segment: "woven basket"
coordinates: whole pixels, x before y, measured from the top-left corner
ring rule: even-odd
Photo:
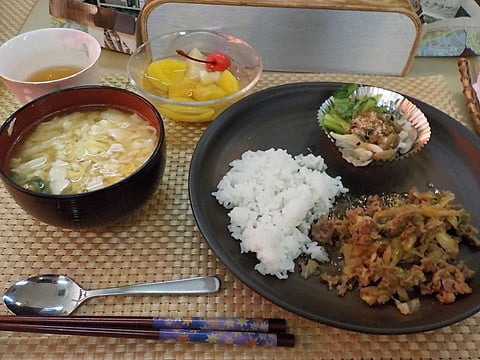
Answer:
[[[465,97],[466,101],[466,105],[470,116],[471,121],[474,127],[477,134],[480,135],[480,103],[475,91],[472,86],[472,80],[476,79],[476,75],[480,70],[480,63],[474,61],[470,61],[465,58],[460,58],[458,61],[458,67],[460,74],[460,80],[462,84],[463,88],[463,93]]]

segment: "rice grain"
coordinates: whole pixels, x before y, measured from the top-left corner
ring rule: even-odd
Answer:
[[[337,196],[348,191],[343,185],[340,177],[331,177],[326,173],[327,167],[322,156],[306,155],[292,156],[282,149],[271,149],[264,151],[247,151],[238,159],[231,162],[231,168],[220,181],[217,187],[217,191],[212,193],[219,203],[229,210],[230,223],[228,227],[232,237],[240,241],[241,253],[254,252],[259,261],[254,268],[263,275],[273,275],[285,280],[295,268],[295,259],[304,254],[323,262],[328,261],[328,255],[323,247],[312,241],[309,236],[310,224],[321,215],[329,212]]]

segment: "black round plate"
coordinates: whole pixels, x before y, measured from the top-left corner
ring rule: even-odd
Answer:
[[[292,84],[274,87],[252,94],[227,109],[209,126],[199,141],[192,158],[189,176],[189,192],[192,210],[201,233],[218,258],[244,283],[265,298],[290,311],[321,323],[354,331],[383,334],[401,334],[425,331],[449,325],[471,316],[480,309],[480,252],[468,246],[462,246],[460,256],[476,273],[470,284],[473,289],[473,294],[459,298],[454,304],[442,305],[432,297],[421,299],[421,310],[411,315],[401,315],[394,305],[370,307],[360,300],[358,291],[351,291],[345,297],[340,297],[317,278],[302,279],[298,270],[283,281],[271,276],[262,276],[253,269],[257,261],[254,254],[241,254],[238,241],[232,238],[227,228],[229,221],[226,211],[211,194],[215,190],[219,181],[230,168],[228,164],[248,150],[266,150],[270,148],[284,148],[292,155],[311,153],[322,156],[327,163],[329,176],[340,176],[352,194],[366,194],[386,192],[403,192],[414,186],[421,190],[427,190],[429,185],[454,192],[458,201],[470,212],[474,226],[480,227],[480,140],[469,130],[446,114],[418,100],[410,98],[425,114],[429,120],[432,130],[432,137],[423,150],[402,161],[389,163],[383,166],[356,168],[344,161],[335,147],[318,125],[316,116],[319,106],[341,85],[337,83],[312,83]]]

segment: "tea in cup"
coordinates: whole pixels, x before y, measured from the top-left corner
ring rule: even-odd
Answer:
[[[42,95],[61,89],[82,85],[94,85],[99,83],[98,62],[101,52],[101,47],[98,41],[91,35],[83,31],[67,28],[45,28],[20,34],[0,45],[0,75],[5,81],[20,103],[26,103]]]

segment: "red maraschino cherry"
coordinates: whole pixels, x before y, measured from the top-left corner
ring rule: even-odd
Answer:
[[[187,58],[194,61],[205,63],[208,70],[211,71],[223,71],[229,68],[231,64],[231,60],[227,55],[221,52],[213,52],[207,56],[205,60],[194,58],[189,55],[182,50],[176,50],[177,54]]]

